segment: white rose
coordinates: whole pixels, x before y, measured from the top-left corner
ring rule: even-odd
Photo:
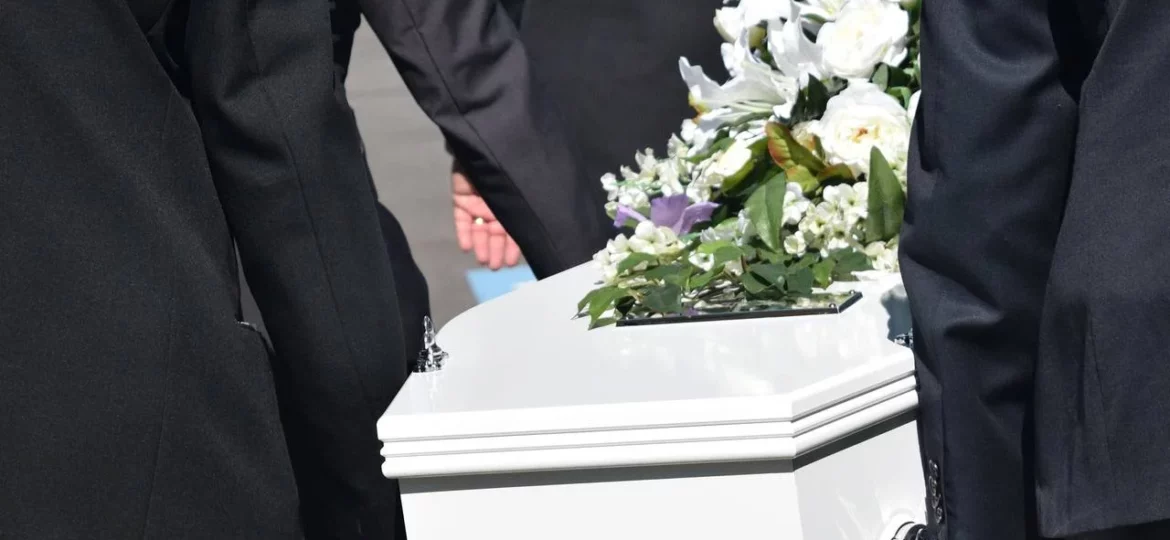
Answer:
[[[817,37],[817,43],[823,49],[823,61],[831,74],[847,79],[869,79],[878,65],[883,62],[894,66],[900,65],[907,55],[906,42],[909,29],[909,15],[899,5],[882,0],[851,0],[841,11],[836,20],[823,25]]]
[[[912,94],[909,101],[908,108],[908,117],[912,125],[919,106],[920,99],[921,93],[921,89]]]
[[[802,122],[793,126],[791,131],[794,139],[801,145],[811,150],[814,150],[816,145],[814,138],[814,134],[811,130],[812,122]]]
[[[907,156],[911,126],[907,113],[896,99],[883,92],[874,84],[863,81],[853,81],[847,89],[829,100],[824,116],[809,128],[819,137],[830,162],[848,165],[855,175],[868,173],[871,150],[876,146],[895,169],[904,168]]]

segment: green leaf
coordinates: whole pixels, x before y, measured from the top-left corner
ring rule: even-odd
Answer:
[[[778,174],[759,187],[749,198],[746,204],[747,217],[755,227],[757,233],[766,246],[774,250],[781,250],[781,228],[783,220],[783,208],[786,189],[786,175]]]
[[[900,183],[888,162],[875,146],[871,152],[870,173],[868,179],[868,216],[866,224],[866,242],[872,242],[889,240],[897,235],[900,231],[904,211],[905,197]]]
[[[773,122],[766,125],[767,143],[767,149],[774,162],[786,171],[802,165],[815,175],[825,168],[824,162],[816,156],[814,152],[801,145],[796,141],[788,127],[778,123]]]
[[[833,77],[826,81],[819,81],[822,83],[826,93],[826,104],[828,100],[828,96],[832,96],[844,90],[848,85],[848,81],[837,77]]]
[[[827,167],[816,176],[819,183],[823,184],[830,183],[851,183],[856,180],[850,168],[846,165],[838,164]]]
[[[728,247],[736,247],[734,241],[730,240],[719,240],[700,244],[696,249],[697,252],[704,255],[713,255],[721,249]]]
[[[886,93],[899,100],[899,101],[903,107],[907,107],[912,93],[908,87],[902,86],[892,87],[886,90]]]
[[[746,291],[751,294],[755,295],[761,293],[769,288],[769,284],[763,281],[752,273],[746,272],[740,276],[740,281]]]
[[[688,290],[696,290],[704,287],[722,271],[722,267],[716,267],[709,271],[694,276],[689,279],[687,285]]]
[[[835,264],[832,270],[832,279],[835,281],[845,281],[853,279],[853,272],[867,270],[871,268],[869,260],[865,254],[855,250],[851,249],[837,252],[833,257]]]
[[[659,286],[650,288],[642,300],[642,304],[648,308],[658,313],[680,313],[683,309],[681,301],[683,290],[676,285],[670,284]]]
[[[820,182],[806,167],[800,166],[785,170],[789,182],[794,182],[798,184],[806,195],[812,195],[820,185]]]
[[[682,264],[674,263],[667,265],[659,266],[651,269],[644,273],[645,277],[652,280],[657,280],[676,285],[681,287],[685,285],[688,279],[693,272],[694,267],[688,264]]]
[[[770,285],[780,289],[785,285],[786,277],[788,273],[788,269],[782,264],[758,264],[750,267],[749,271]]]
[[[714,266],[720,268],[725,264],[729,262],[741,259],[744,255],[743,250],[735,246],[723,246],[714,253]]]
[[[615,324],[618,320],[614,318],[600,318],[600,319],[592,319],[588,328],[590,330]]]
[[[832,282],[833,272],[837,263],[835,259],[830,258],[821,261],[813,265],[812,270],[814,280],[817,285],[822,288],[829,286]]]
[[[810,77],[808,84],[798,95],[788,122],[793,125],[803,122],[818,119],[824,114],[830,96],[836,92],[814,77]]]
[[[612,286],[595,291],[597,294],[591,298],[589,305],[589,314],[591,318],[595,320],[616,303],[620,299],[631,295],[629,290],[616,286]]]
[[[787,261],[791,258],[788,254],[781,250],[774,250],[767,248],[762,248],[757,250],[757,253],[760,259],[772,264],[782,263]]]
[[[579,302],[577,306],[578,317],[585,315],[586,307],[589,306],[593,298],[599,294],[599,292],[605,288],[590,290]]]
[[[620,275],[634,269],[638,266],[644,263],[648,263],[658,260],[655,256],[642,253],[632,253],[624,259],[618,264],[617,269],[618,274]]]
[[[734,142],[734,138],[728,136],[728,128],[723,128],[718,131],[716,135],[717,140],[713,143],[705,150],[687,159],[689,161],[693,163],[700,163],[708,159],[716,153],[727,148]]]
[[[794,294],[803,295],[811,293],[814,281],[814,276],[813,271],[808,268],[799,268],[792,271],[787,275],[786,282],[788,292]]]
[[[749,245],[750,246],[741,246],[743,253],[743,258],[749,261],[757,259],[758,254],[757,249]]]
[[[890,70],[888,65],[883,63],[876,69],[870,81],[884,91],[890,86]]]

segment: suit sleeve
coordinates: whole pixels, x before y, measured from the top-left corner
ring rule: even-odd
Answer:
[[[275,353],[273,365],[308,537],[379,538],[395,527],[397,493],[393,483],[381,476],[380,446],[375,423],[406,376],[400,324],[391,271],[375,213],[375,203],[356,128],[342,92],[335,92],[327,2],[318,0],[191,0],[186,42],[191,81],[191,102],[204,135],[204,142],[223,209],[241,253],[243,267],[272,338]]]
[[[563,129],[555,108],[530,69],[527,55],[512,22],[498,0],[360,0],[366,19],[379,37],[420,107],[440,127],[455,157],[498,218],[517,241],[537,276],[546,276],[588,260],[613,232],[603,210],[604,199],[597,179],[583,178],[573,143]]]
[[[1077,123],[1077,104],[1067,88],[1056,45],[1062,40],[1051,10],[1063,4],[1046,0],[923,0],[922,53],[923,94],[912,137],[909,172],[909,197],[902,239],[902,269],[914,320],[920,394],[920,431],[927,477],[928,512],[944,537],[1024,539],[1035,526],[1029,424],[1041,308],[1068,185]]]
[[[522,17],[525,5],[525,0],[498,0],[503,7],[516,28],[520,28],[522,24]]]

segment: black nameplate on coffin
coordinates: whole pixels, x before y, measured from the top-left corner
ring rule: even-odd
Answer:
[[[862,298],[861,292],[852,291],[847,293],[833,294],[819,294],[787,302],[753,302],[746,304],[740,303],[724,307],[717,306],[694,313],[666,315],[651,317],[628,317],[620,319],[616,322],[617,327],[684,323],[693,322],[735,320],[760,318],[839,314]]]

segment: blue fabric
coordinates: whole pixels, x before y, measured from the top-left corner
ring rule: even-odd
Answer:
[[[524,282],[535,281],[535,276],[528,266],[518,266],[516,267],[493,271],[489,269],[475,269],[467,272],[467,280],[473,295],[478,303],[482,303],[512,291],[514,287]]]

